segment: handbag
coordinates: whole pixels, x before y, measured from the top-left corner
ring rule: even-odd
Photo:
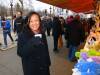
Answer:
[[[63,46],[63,42],[61,34],[58,38],[58,48],[62,48]]]

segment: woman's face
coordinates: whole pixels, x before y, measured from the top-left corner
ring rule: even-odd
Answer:
[[[30,19],[29,25],[30,29],[34,32],[37,32],[39,30],[40,24],[39,16],[34,14],[33,14]]]

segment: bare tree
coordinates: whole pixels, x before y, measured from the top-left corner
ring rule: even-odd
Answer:
[[[7,8],[4,6],[0,6],[0,11],[1,9],[0,14],[0,16],[7,16]]]
[[[34,6],[33,5],[32,0],[28,0],[29,4],[29,6],[30,10],[34,10]]]
[[[23,0],[19,0],[20,4],[21,2],[22,8],[22,12],[24,8],[23,4]]]
[[[21,7],[18,2],[15,6],[16,11],[20,11],[21,9]]]

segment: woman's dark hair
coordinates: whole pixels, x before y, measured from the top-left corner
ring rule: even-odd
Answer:
[[[37,15],[39,18],[40,23],[41,21],[40,15],[36,12],[32,11],[28,14],[27,19],[28,17],[28,25],[32,16],[33,15]]]
[[[30,30],[29,26],[30,20],[32,16],[33,15],[37,15],[39,19],[40,23],[39,31],[42,32],[42,27],[40,15],[36,12],[32,11],[27,15],[27,25]]]

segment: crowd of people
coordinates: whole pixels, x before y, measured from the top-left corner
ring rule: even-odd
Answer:
[[[96,22],[92,19],[94,18],[86,19],[81,19],[79,15],[71,16],[70,16],[65,19],[63,17],[55,16],[53,17],[49,16],[45,16],[41,18],[39,14],[35,12],[31,12],[25,17],[27,18],[23,18],[21,10],[16,13],[16,17],[14,21],[14,33],[17,33],[18,38],[15,40],[13,40],[13,37],[11,35],[11,27],[10,22],[3,17],[1,18],[2,22],[1,23],[3,31],[4,41],[5,47],[6,49],[8,45],[7,42],[7,36],[8,34],[12,42],[17,41],[17,52],[18,56],[20,56],[22,60],[22,63],[24,75],[50,75],[49,69],[50,63],[51,65],[50,58],[48,49],[48,45],[45,33],[46,33],[48,37],[52,35],[53,39],[54,43],[53,41],[54,46],[53,51],[56,53],[58,53],[60,49],[58,45],[60,43],[60,44],[64,44],[60,42],[58,42],[59,39],[63,39],[62,38],[63,35],[66,42],[66,46],[68,49],[68,60],[73,61],[75,61],[76,60],[75,53],[77,51],[78,47],[81,43],[85,42],[85,40],[89,34],[90,32],[90,30],[95,23]],[[63,46],[64,45],[60,46],[63,47]]]

